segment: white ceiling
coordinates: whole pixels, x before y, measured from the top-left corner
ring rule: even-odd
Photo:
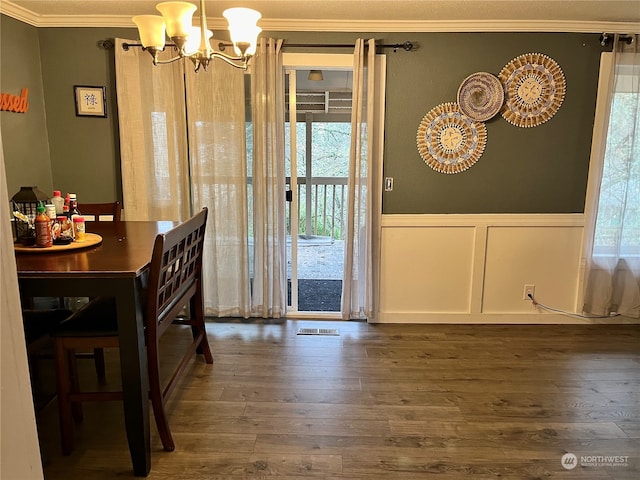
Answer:
[[[224,0],[206,1],[207,16],[214,21],[222,18],[221,12],[228,7],[241,5],[259,10],[263,15],[260,25],[266,30],[307,30],[376,31],[482,30],[579,31],[578,24],[589,24],[593,31],[615,24],[609,31],[632,33],[640,29],[640,0],[573,0],[544,0],[540,1],[512,0],[485,1],[480,0]],[[0,12],[37,26],[133,26],[129,17],[138,14],[157,14],[155,7],[157,1],[141,0],[0,0]],[[590,31],[583,26],[581,31]]]

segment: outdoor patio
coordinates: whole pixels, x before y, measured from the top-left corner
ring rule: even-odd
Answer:
[[[340,310],[340,297],[341,293],[344,255],[344,240],[333,240],[329,237],[314,237],[308,238],[298,237],[298,311],[304,312],[311,311],[336,312]],[[288,278],[290,283],[291,275],[291,246],[289,241],[287,247],[288,271]]]
[[[317,237],[305,238],[299,235],[298,242],[298,279],[330,279],[341,280],[343,275],[344,251],[344,240],[333,240],[329,237]],[[287,241],[288,278],[291,278],[291,242]]]

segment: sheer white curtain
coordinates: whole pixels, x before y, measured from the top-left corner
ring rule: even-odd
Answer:
[[[603,156],[597,199],[594,234],[591,243],[591,256],[587,263],[587,280],[583,310],[588,314],[607,315],[615,312],[630,317],[640,318],[640,52],[638,48],[639,35],[633,36],[633,41],[629,46],[616,35],[609,75],[610,80],[605,120],[606,139],[601,148],[594,144],[594,150],[600,151]]]
[[[380,218],[381,212],[381,173],[382,157],[381,146],[382,125],[384,120],[383,105],[379,100],[384,88],[383,76],[375,52],[375,40],[357,39],[354,54],[350,161],[348,187],[348,217],[347,236],[345,242],[345,260],[341,306],[342,319],[372,319],[376,312],[376,305],[377,265],[373,259],[379,255]]]
[[[206,205],[209,209],[208,225],[203,266],[205,313],[216,316],[250,316],[247,222],[247,184],[245,142],[244,80],[242,71],[215,60],[206,71],[195,74],[190,62],[179,61],[169,64],[153,66],[150,56],[140,48],[122,49],[123,40],[116,40],[116,73],[122,158],[123,200],[126,220],[183,220]],[[169,56],[174,52],[167,51],[162,54]]]
[[[16,266],[10,222],[11,216],[8,199],[10,198],[7,186],[1,135],[0,137],[0,196],[3,200],[0,209],[0,221],[2,225],[0,232],[0,393],[1,400],[0,419],[0,438],[0,456],[2,463],[0,474],[1,478],[30,479],[43,478],[42,468],[31,388]]]
[[[277,318],[286,314],[287,301],[286,252],[285,182],[284,149],[284,77],[281,48],[282,40],[269,38],[261,41],[256,55],[252,61],[252,105],[253,139],[252,190],[253,203],[254,273],[252,293],[252,313],[256,316]]]
[[[203,272],[206,314],[220,317],[231,316],[250,317],[248,229],[246,134],[244,72],[221,61],[213,61],[208,70],[195,73],[188,62],[186,70],[186,95],[190,168],[190,178],[193,211],[198,210],[205,206],[209,208]]]
[[[116,39],[115,55],[116,61],[116,79],[120,132],[121,163],[124,216],[125,220],[165,220],[182,221],[190,215],[190,195],[184,96],[183,63],[178,61],[168,65],[154,66],[148,53],[139,48],[122,49],[122,43],[138,43],[134,40]],[[170,56],[171,52],[163,52],[160,56]]]

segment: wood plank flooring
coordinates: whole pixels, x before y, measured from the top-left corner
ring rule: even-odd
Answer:
[[[163,452],[152,420],[152,480],[293,479],[341,480],[488,479],[531,480],[540,479],[623,480],[640,478],[640,327],[636,325],[528,325],[370,325],[363,322],[293,321],[218,322],[207,324],[215,361],[213,366],[194,361],[188,377],[169,402],[170,420],[177,447],[173,453]],[[55,402],[40,413],[39,427],[46,480],[114,479],[132,477],[120,403],[85,404],[85,420],[76,430],[77,447],[69,458],[60,455]],[[302,327],[339,329],[340,336],[300,336],[295,333]],[[118,370],[114,352],[108,352],[108,383],[117,386]],[[568,471],[560,461],[567,452],[576,455],[576,467]],[[82,371],[89,380],[96,378],[88,361]],[[178,343],[186,331],[180,331],[165,340]]]

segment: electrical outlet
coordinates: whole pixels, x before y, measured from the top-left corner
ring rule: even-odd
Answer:
[[[523,290],[523,300],[530,300],[532,299],[528,296],[534,297],[535,293],[535,285],[531,284],[525,284]]]

